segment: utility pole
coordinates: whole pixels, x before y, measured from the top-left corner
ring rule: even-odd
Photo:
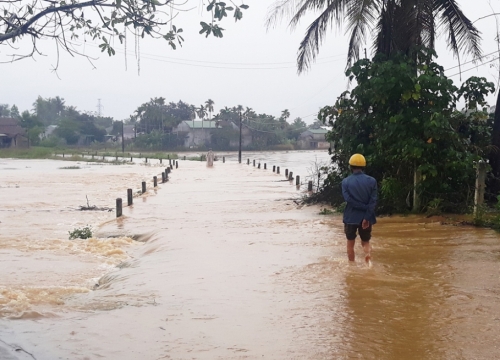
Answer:
[[[239,144],[239,156],[238,154],[239,163],[241,163],[242,158],[241,160],[242,144],[242,116],[241,109],[239,114],[240,116],[240,121]]]
[[[124,121],[122,120],[121,124],[121,128],[122,142],[122,153],[124,153]]]
[[[98,99],[98,103],[97,107],[98,111],[97,114],[100,118],[102,114],[102,107],[103,107],[101,103],[101,99]]]

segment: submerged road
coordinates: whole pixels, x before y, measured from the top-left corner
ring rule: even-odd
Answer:
[[[103,223],[96,235],[102,239],[127,235],[142,243],[126,249],[130,257],[100,279],[93,291],[65,296],[60,304],[37,309],[38,317],[16,320],[0,320],[0,338],[9,344],[16,343],[39,359],[357,359],[492,359],[500,352],[499,284],[500,244],[498,235],[490,230],[444,226],[421,217],[383,218],[374,228],[372,269],[363,265],[360,247],[356,247],[359,262],[350,266],[346,260],[344,235],[340,216],[319,216],[320,207],[298,207],[292,199],[301,195],[294,186],[268,170],[230,162],[216,162],[214,168],[205,168],[204,163],[183,161],[173,173],[170,182],[135,199],[132,207],[124,209],[124,217]]]

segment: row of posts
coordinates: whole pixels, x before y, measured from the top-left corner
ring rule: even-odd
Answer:
[[[171,159],[169,159],[169,165],[162,174],[162,183],[168,182],[168,174],[172,171],[174,164],[177,170],[178,166],[178,161],[173,161],[173,165]],[[116,217],[122,217],[122,199],[117,197],[116,202]],[[128,206],[133,205],[133,196],[132,189],[127,189],[127,202]],[[289,181],[293,181],[294,177],[292,172],[285,168],[285,176]],[[273,165],[273,173],[280,174],[280,167]],[[311,192],[313,191],[313,182],[309,180],[308,185],[308,191]],[[300,186],[300,177],[298,174],[295,178],[297,188],[301,187]],[[146,182],[143,181],[142,184],[141,194],[146,192]],[[153,186],[157,188],[157,176],[153,176]],[[267,164],[265,162],[262,169],[267,170]],[[261,164],[260,161],[257,165],[257,168],[261,169]],[[253,161],[253,165],[255,168],[256,164],[255,158]],[[247,159],[247,165],[251,164],[250,163],[250,159]],[[225,157],[223,157],[223,163],[225,163]],[[184,155],[184,161],[186,158]],[[160,159],[160,163],[163,161]],[[147,163],[147,157],[146,160]]]
[[[170,164],[161,175],[162,177],[162,183],[168,182],[169,178],[168,176],[175,165],[176,170],[178,167],[178,161],[170,161]],[[116,198],[116,216],[117,218],[122,216],[122,208],[123,206],[121,198]],[[127,191],[127,205],[130,206],[133,204],[133,190],[129,188]],[[141,185],[141,194],[144,194],[146,191],[146,183],[144,180]],[[153,176],[153,187],[156,188],[158,184],[157,176]]]
[[[289,169],[285,169],[285,176],[289,181],[293,181],[293,172],[287,170]],[[280,174],[280,167],[278,166],[273,165],[272,171],[276,173],[276,174]],[[313,187],[313,182],[309,180],[308,185],[308,191],[312,193]],[[296,185],[299,189],[300,185],[300,177],[298,174],[295,179],[296,181]],[[263,165],[263,169],[265,170],[267,169],[267,165],[265,162]],[[257,168],[261,169],[261,164],[260,161],[257,165]],[[253,163],[254,168],[256,165],[256,161],[254,158]],[[247,165],[250,165],[250,159],[247,159]]]

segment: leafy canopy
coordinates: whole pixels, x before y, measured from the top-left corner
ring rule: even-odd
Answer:
[[[79,45],[86,37],[100,42],[99,46],[102,52],[106,52],[109,56],[116,55],[113,46],[113,39],[117,39],[121,43],[126,42],[127,31],[130,35],[142,38],[146,36],[154,38],[163,38],[174,49],[184,41],[182,35],[183,29],[173,23],[178,22],[177,16],[180,12],[190,10],[190,2],[177,3],[172,0],[91,0],[87,1],[71,0],[2,0],[0,4],[0,45],[9,45],[15,50],[14,44],[22,38],[27,37],[31,40],[31,50],[23,54],[14,53],[9,56],[10,61],[30,57],[39,52],[37,45],[39,40],[46,39],[54,41],[57,47],[73,55],[83,55],[79,49]],[[229,6],[225,3],[211,0],[206,8],[208,12],[212,14],[212,23],[201,22],[202,29],[200,33],[222,38],[224,29],[218,24],[229,12],[233,13],[235,21],[240,20],[243,15],[242,10],[247,9],[248,5],[239,5]]]

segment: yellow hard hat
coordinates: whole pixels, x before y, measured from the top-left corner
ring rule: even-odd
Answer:
[[[355,154],[351,156],[349,161],[349,165],[353,166],[362,167],[366,167],[366,161],[365,157],[361,154]]]

